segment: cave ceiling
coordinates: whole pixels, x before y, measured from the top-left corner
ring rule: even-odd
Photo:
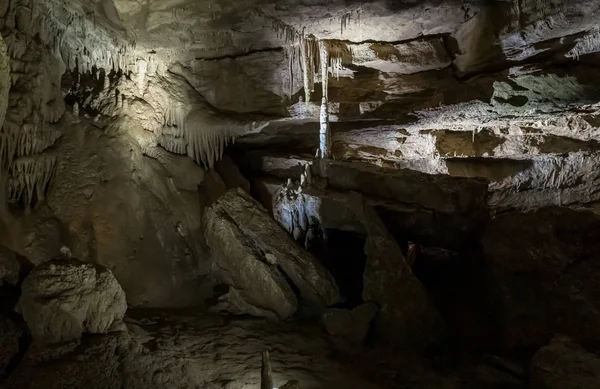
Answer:
[[[62,134],[51,126],[63,118],[66,109],[97,119],[128,116],[148,132],[135,135],[148,156],[157,146],[175,154],[187,155],[202,166],[211,167],[229,143],[237,139],[238,147],[290,149],[313,154],[318,145],[318,124],[323,85],[317,45],[323,45],[328,53],[328,102],[335,159],[364,160],[383,166],[462,176],[482,176],[490,180],[491,204],[498,209],[555,204],[591,203],[598,198],[584,183],[596,182],[599,97],[597,70],[600,36],[597,20],[600,4],[594,0],[436,1],[206,1],[107,0],[103,1],[15,0],[2,2],[2,33],[11,61],[11,88],[3,131],[9,139],[27,136],[14,134],[25,123],[44,134],[32,149],[19,140],[8,142],[5,153],[14,178],[10,197],[26,203],[44,194],[26,186],[20,172],[35,169],[41,187],[54,168],[55,157],[44,154]],[[42,92],[30,97],[27,91],[40,85]]]

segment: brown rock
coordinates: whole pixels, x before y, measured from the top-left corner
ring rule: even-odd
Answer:
[[[594,354],[588,352],[580,346],[567,338],[554,338],[549,346],[544,347],[537,352],[532,360],[531,371],[531,389],[597,389],[600,382],[600,357]]]
[[[514,212],[502,215],[493,220],[486,229],[482,240],[485,255],[492,267],[499,308],[500,323],[505,336],[505,346],[540,346],[555,333],[563,333],[582,343],[600,347],[600,287],[600,263],[598,259],[600,252],[597,243],[600,239],[600,218],[589,212],[576,211],[566,208],[546,208],[528,213]]]

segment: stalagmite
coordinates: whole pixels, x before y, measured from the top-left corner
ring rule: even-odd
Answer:
[[[331,140],[329,129],[328,111],[328,107],[327,98],[323,97],[321,106],[320,119],[320,149],[322,158],[330,158]]]
[[[145,82],[145,78],[147,70],[148,64],[145,60],[139,60],[137,63],[137,77],[136,81],[139,94],[143,94],[144,90]]]
[[[261,389],[274,389],[272,375],[272,371],[269,356],[269,352],[265,350],[262,354],[261,382]]]

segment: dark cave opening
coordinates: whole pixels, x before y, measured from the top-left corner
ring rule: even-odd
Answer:
[[[363,278],[366,262],[366,256],[364,249],[366,238],[364,234],[354,232],[335,229],[325,229],[318,232],[322,237],[316,238],[309,233],[306,240],[306,248],[322,262],[332,274],[336,281],[342,295],[345,299],[345,305],[352,307],[356,306],[362,303]]]

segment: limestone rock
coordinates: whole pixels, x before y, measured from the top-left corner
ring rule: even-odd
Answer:
[[[59,221],[55,219],[46,219],[38,221],[33,225],[26,228],[24,239],[24,254],[34,265],[38,265],[52,258],[59,256],[62,245],[61,227]]]
[[[323,322],[326,329],[332,336],[343,338],[355,344],[361,344],[364,340],[369,330],[371,322],[377,313],[378,307],[372,303],[365,303],[351,310],[339,309],[328,309],[323,315]]]
[[[4,247],[0,247],[0,287],[5,283],[14,286],[16,286],[19,280],[20,266],[16,253]]]
[[[556,333],[562,333],[579,342],[596,348],[600,347],[600,314],[599,297],[600,263],[598,259],[600,252],[597,243],[600,238],[600,218],[590,212],[554,207],[526,213],[512,212],[494,218],[486,229],[482,240],[485,257],[490,262],[493,272],[490,284],[495,290],[497,300],[496,307],[504,337],[505,346],[542,346],[547,338]]]
[[[375,302],[381,308],[374,323],[374,332],[380,341],[388,341],[400,347],[417,348],[425,346],[441,335],[443,324],[441,317],[433,305],[419,280],[414,276],[394,238],[388,232],[373,208],[366,204],[361,195],[354,194],[351,199],[353,208],[364,222],[367,235],[365,250],[367,261],[363,279],[363,301]]]
[[[71,341],[79,339],[83,333],[105,333],[120,329],[127,306],[124,292],[110,271],[98,265],[84,263],[76,260],[52,260],[34,268],[24,281],[22,287],[22,295],[16,308],[23,316],[34,339],[41,344],[51,344]]]
[[[211,249],[218,273],[225,283],[235,290],[236,295],[252,305],[271,312],[275,316],[281,319],[287,318],[295,312],[298,302],[304,306],[318,310],[341,301],[339,292],[332,277],[318,261],[300,248],[257,202],[241,189],[232,189],[227,192],[212,206],[205,211],[203,223],[207,244]],[[294,289],[298,290],[299,295],[295,296]]]
[[[587,351],[577,344],[565,338],[555,338],[549,345],[539,350],[535,355],[532,361],[531,372],[531,389],[590,389],[597,388],[600,381],[600,357]]]
[[[376,208],[383,221],[393,234],[409,240],[432,246],[456,249],[468,244],[480,234],[481,228],[489,217],[486,202],[487,190],[484,181],[440,176],[435,176],[413,171],[394,171],[356,163],[346,163],[338,161],[329,164],[330,171],[329,188],[319,189],[315,187],[303,189],[303,193],[288,197],[283,190],[276,192],[271,203],[274,216],[298,241],[302,242],[310,224],[318,224],[325,228],[329,228],[362,232],[364,228],[349,204],[347,190],[354,190],[366,194],[365,201]],[[273,174],[285,166],[281,158],[276,159],[273,155],[268,159],[262,155],[266,166],[261,170],[254,168],[255,174]],[[267,181],[258,179],[254,182],[264,182],[263,186],[269,185]],[[261,198],[270,197],[266,192]]]

